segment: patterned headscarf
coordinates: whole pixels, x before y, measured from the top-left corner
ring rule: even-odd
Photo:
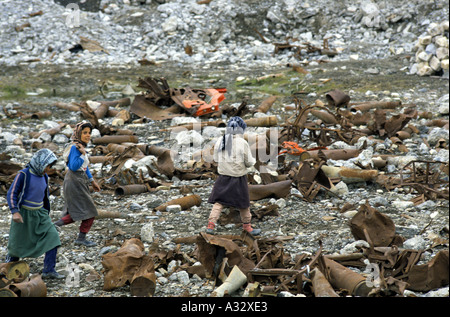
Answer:
[[[57,158],[55,154],[50,150],[46,148],[44,148],[35,153],[30,161],[27,165],[30,169],[32,173],[39,176],[43,176],[44,175],[44,171],[47,166],[52,164],[56,162]]]
[[[81,134],[83,129],[87,127],[89,127],[91,130],[92,132],[93,127],[91,123],[89,122],[83,121],[79,123],[78,123],[75,128],[71,137],[71,140],[76,144],[78,143],[84,146],[85,147],[88,145],[82,141],[81,138]]]
[[[226,129],[225,134],[222,139],[221,148],[222,151],[226,149],[227,149],[228,154],[231,155],[232,143],[232,136],[236,134],[243,134],[247,126],[243,119],[242,118],[238,116],[234,116],[228,121]]]

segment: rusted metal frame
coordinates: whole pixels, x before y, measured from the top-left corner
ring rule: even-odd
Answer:
[[[298,114],[293,124],[292,125],[298,129],[299,129],[303,130],[304,128],[300,123],[301,119],[303,116],[308,114],[311,109],[315,108],[319,108],[324,110],[334,117],[338,123],[342,126],[345,126],[341,124],[342,118],[329,110],[327,107],[320,105],[310,105],[302,108],[299,108]],[[308,130],[314,130],[312,131],[318,130],[336,133],[339,138],[340,139],[345,142],[348,143],[349,141],[342,135],[342,131],[337,130],[335,129],[319,127],[317,128],[312,127],[308,127]],[[299,131],[298,135],[301,135],[301,131]],[[352,131],[346,131],[343,133],[348,132],[354,132]]]
[[[290,275],[292,277],[282,282],[280,286],[274,288],[275,291],[279,291],[281,288],[288,291],[287,284],[291,282],[297,278],[297,289],[300,293],[303,280],[302,274],[308,272],[311,267],[315,265],[320,256],[322,252],[323,247],[321,241],[319,241],[320,248],[316,253],[314,257],[310,261],[310,262],[301,269],[282,269],[278,268],[266,269],[260,269],[256,267],[249,271],[248,274],[249,281],[254,281],[254,275],[267,276]],[[296,265],[297,266],[299,262],[297,262]],[[268,252],[266,255],[270,253]]]
[[[442,191],[439,191],[419,183],[413,183],[411,184],[406,184],[403,186],[410,186],[417,190],[419,193],[424,195],[429,199],[436,199],[439,197],[441,197],[448,200],[449,199],[449,195]],[[434,194],[436,195],[434,195],[430,194],[430,192]]]
[[[448,186],[448,182],[439,182],[437,179],[441,173],[439,170],[434,176],[430,176],[430,164],[444,164],[446,163],[436,161],[418,160],[414,160],[405,165],[403,169],[407,168],[412,164],[412,174],[413,182],[406,182],[403,174],[403,170],[400,171],[400,184],[397,186],[409,186],[415,189],[421,194],[425,195],[425,196],[430,199],[436,198],[429,194],[430,191],[438,196],[448,200],[450,198],[443,192],[435,189],[431,186],[436,185],[440,185],[444,184]],[[417,176],[416,163],[426,163],[426,171],[424,177]],[[419,180],[424,180],[425,184],[420,183]],[[430,177],[432,182],[430,185]]]
[[[425,163],[426,165],[426,171],[425,180],[427,185],[428,183],[428,175],[430,172],[430,164],[444,164],[445,166],[445,163],[437,161],[419,160],[415,160],[406,164],[403,168],[404,169],[405,169],[410,165],[412,165],[413,173],[413,179],[415,184],[417,182],[417,178],[416,163]],[[403,170],[400,170],[400,177],[402,184],[404,179],[403,176]],[[438,175],[440,174],[439,172]]]
[[[403,251],[399,256],[397,260],[398,263],[400,263],[399,267],[393,269],[392,274],[392,276],[396,278],[397,279],[402,279],[407,278],[410,270],[420,259],[421,256],[423,252],[423,250],[406,250],[408,251]],[[405,255],[406,257],[407,252],[413,252],[416,254],[410,254],[408,258],[407,262],[401,260]]]
[[[294,274],[289,278],[282,282],[279,286],[275,287],[274,292],[277,293],[277,292],[282,290],[289,291],[289,289],[288,284],[289,284],[295,280],[296,280],[297,284],[296,282],[297,292],[300,293],[301,293],[302,285],[303,282],[302,273],[296,273],[298,274]]]
[[[265,253],[259,260],[254,269],[258,269],[259,267],[268,256],[273,250],[273,246],[271,246],[268,252]],[[270,257],[269,258],[271,261]]]
[[[343,136],[343,133],[347,133],[349,132],[353,133],[357,131],[344,131],[330,128],[322,127],[308,127],[308,130],[313,131],[319,131],[332,132],[336,133],[337,137],[342,141],[346,143],[350,143],[348,142],[352,140],[349,140]]]

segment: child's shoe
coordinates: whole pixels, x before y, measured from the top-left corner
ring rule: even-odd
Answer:
[[[244,230],[253,235],[257,235],[261,234],[261,229],[256,229],[252,228],[251,224],[249,223],[244,223],[243,226],[243,230]]]
[[[207,229],[206,228],[206,233],[210,234],[214,234],[215,225],[216,224],[212,222],[208,222]]]

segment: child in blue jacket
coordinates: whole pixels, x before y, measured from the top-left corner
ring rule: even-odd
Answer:
[[[58,233],[49,216],[50,209],[48,177],[47,173],[51,167],[58,160],[53,152],[48,149],[42,149],[35,153],[30,161],[25,168],[19,171],[8,191],[7,196],[7,200],[12,216],[8,245],[8,253],[6,262],[17,261],[21,258],[36,258],[45,253],[42,277],[55,278],[64,278],[65,276],[56,272],[55,267],[56,263],[57,249],[61,244]]]

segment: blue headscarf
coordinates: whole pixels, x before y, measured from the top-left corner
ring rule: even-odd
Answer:
[[[45,168],[49,165],[52,164],[57,161],[57,157],[56,156],[51,150],[45,148],[40,150],[34,154],[31,160],[27,165],[30,169],[32,173],[39,176],[43,176]]]
[[[227,149],[228,154],[231,155],[232,141],[232,136],[236,134],[243,134],[247,126],[243,119],[242,118],[238,116],[234,116],[228,121],[225,133],[222,139],[221,147],[221,151]]]

